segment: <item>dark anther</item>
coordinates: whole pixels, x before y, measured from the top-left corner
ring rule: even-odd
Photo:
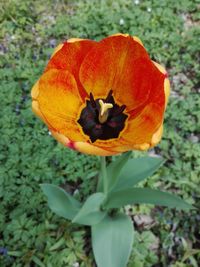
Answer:
[[[96,106],[96,104],[93,96],[91,92],[90,94],[90,99],[91,105],[94,109]]]
[[[127,106],[123,105],[122,106],[116,109],[114,110],[116,111],[113,111],[112,115],[115,116],[119,115],[121,112],[122,114],[125,109],[126,107]]]
[[[124,112],[126,106],[124,105],[120,106],[116,104],[113,96],[112,95],[114,91],[110,90],[106,98],[101,100],[106,104],[112,104],[112,108],[109,109],[107,118],[103,123],[99,119],[99,115],[101,111],[101,107],[99,103],[99,98],[95,100],[91,92],[90,95],[90,99],[86,101],[86,105],[81,112],[80,119],[79,117],[78,122],[82,128],[84,133],[89,136],[91,143],[95,142],[97,139],[102,140],[106,140],[116,138],[118,138],[120,133],[124,128],[125,122],[128,117]]]
[[[107,103],[111,102],[112,98],[113,90],[110,90],[107,97],[106,96],[105,102]]]

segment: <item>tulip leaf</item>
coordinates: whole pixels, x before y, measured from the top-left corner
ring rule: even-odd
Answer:
[[[119,191],[117,190],[127,189],[134,186],[141,181],[150,176],[165,162],[162,158],[154,157],[143,157],[141,158],[137,158],[128,160],[124,166],[119,174],[117,181],[113,189],[113,191]]]
[[[57,186],[49,184],[40,184],[41,188],[44,194],[47,196],[49,208],[55,213],[59,216],[63,217],[67,219],[72,220],[79,210],[81,205],[79,202],[64,190],[61,188]]]
[[[92,195],[88,197],[88,198],[83,205],[80,210],[77,214],[73,220],[73,222],[85,225],[93,225],[98,223],[105,217],[106,213],[105,211],[101,211],[101,206],[104,201],[106,197],[105,194],[101,193],[96,193]]]
[[[115,183],[118,176],[122,168],[129,158],[132,153],[131,151],[124,153],[116,159],[116,160],[109,164],[107,168],[106,167],[107,172],[108,182],[108,190],[110,191]],[[103,191],[103,172],[102,168],[101,168],[99,176],[99,182],[97,188],[98,191]]]
[[[92,227],[92,245],[95,258],[98,267],[125,267],[128,261],[131,251],[133,242],[133,238],[134,234],[133,224],[131,220],[127,215],[123,214],[118,214],[112,217],[107,216],[99,223],[93,226]]]
[[[184,210],[188,210],[194,207],[191,207],[193,206],[189,204],[180,198],[174,195],[167,192],[164,192],[148,188],[129,188],[131,189],[127,189],[115,192],[110,193],[106,202],[104,206],[106,209],[115,208],[119,208],[129,204],[141,204],[143,203],[148,204],[152,204],[161,206],[165,206],[171,208],[175,208]]]
[[[102,163],[101,165],[98,177],[97,192],[102,192],[103,190],[103,180],[104,176],[103,178],[104,171]],[[103,160],[101,159],[100,159],[101,161]]]
[[[107,168],[108,186],[109,191],[111,191],[117,180],[120,173],[120,172],[124,166],[127,162],[129,158],[132,153],[133,152],[129,152],[131,151],[124,153],[114,161],[112,163],[111,162]]]

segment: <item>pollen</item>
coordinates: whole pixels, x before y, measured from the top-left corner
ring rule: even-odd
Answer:
[[[109,103],[104,103],[103,100],[100,99],[99,102],[100,107],[99,116],[98,118],[100,123],[105,123],[107,121],[109,113],[109,109],[113,108],[113,104]]]

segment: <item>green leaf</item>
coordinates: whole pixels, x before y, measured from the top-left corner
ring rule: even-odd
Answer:
[[[132,153],[131,151],[124,153],[116,159],[116,160],[109,164],[109,165],[107,168],[108,186],[108,190],[110,191],[115,183],[120,172],[122,168],[129,158]],[[97,188],[98,191],[103,191],[103,172],[102,168],[101,168],[98,181],[99,181]]]
[[[100,211],[101,205],[104,201],[106,197],[105,194],[101,193],[96,193],[92,195],[88,197],[88,198],[85,202],[82,207],[73,220],[73,222],[86,225],[93,225],[98,223],[105,217],[106,213],[105,211]]]
[[[37,264],[37,266],[41,267],[45,267],[45,266],[37,256],[33,255],[31,258],[32,261],[36,264]]]
[[[110,193],[106,202],[103,206],[108,209],[113,208],[119,208],[129,204],[139,204],[143,203],[148,204],[152,204],[162,206],[168,206],[166,207],[188,210],[194,207],[187,203],[185,201],[178,197],[169,193],[156,190],[148,188],[131,188],[129,189],[123,190],[111,193]]]
[[[133,224],[131,220],[127,215],[123,214],[118,214],[113,217],[106,216],[99,224],[92,226],[92,245],[95,258],[98,267],[125,267],[128,261],[131,252],[133,241]]]
[[[110,192],[117,181],[120,173],[120,172],[124,166],[127,162],[129,158],[132,153],[130,151],[123,154],[116,160],[110,164],[107,168],[108,186]]]
[[[113,191],[119,191],[117,190],[127,189],[134,186],[141,181],[150,176],[165,162],[162,158],[150,157],[144,157],[140,158],[130,159],[125,165],[122,169],[118,177],[117,182],[114,188],[113,187]]]
[[[48,204],[50,209],[59,216],[63,217],[67,219],[72,220],[79,210],[81,205],[78,201],[65,191],[61,188],[57,186],[49,184],[41,184],[41,190],[42,188],[44,194],[47,196],[48,200]]]
[[[100,159],[101,164],[99,173],[98,177],[97,192],[103,192],[103,177],[104,171],[102,167],[102,161],[101,157],[99,157]]]

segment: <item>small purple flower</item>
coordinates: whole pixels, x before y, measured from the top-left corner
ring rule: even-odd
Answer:
[[[8,252],[7,248],[1,247],[0,248],[0,255],[6,256]]]

